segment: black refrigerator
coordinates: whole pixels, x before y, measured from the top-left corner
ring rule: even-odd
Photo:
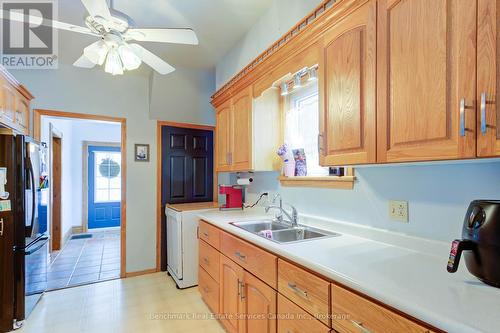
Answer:
[[[32,310],[46,289],[47,283],[48,249],[49,237],[46,209],[48,198],[46,189],[41,188],[46,184],[47,167],[45,146],[26,136],[9,134],[0,134],[0,307],[0,332],[6,332],[15,328],[19,328]]]

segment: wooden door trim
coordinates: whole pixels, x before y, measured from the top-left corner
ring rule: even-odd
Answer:
[[[64,118],[105,121],[119,123],[121,126],[121,159],[122,169],[121,190],[121,206],[120,241],[120,278],[126,278],[126,188],[127,172],[126,139],[127,132],[126,129],[126,118],[98,115],[69,112],[55,110],[39,109],[33,109],[33,135],[35,139],[40,140],[41,136],[41,116]]]
[[[49,140],[50,144],[49,157],[50,172],[51,176],[49,182],[50,180],[49,193],[49,212],[50,226],[51,240],[49,246],[51,253],[54,248],[54,243],[57,239],[59,243],[57,249],[57,250],[61,250],[63,245],[62,222],[62,199],[59,199],[59,229],[58,237],[54,237],[54,199],[53,201],[54,193],[54,181],[55,177],[51,177],[54,173],[53,168],[54,163],[53,162],[54,151],[53,146],[54,139],[58,139],[61,141],[60,144],[61,163],[59,175],[60,190],[61,190],[62,176],[62,156],[63,134],[56,128],[55,128],[51,122],[49,125]]]
[[[85,233],[88,231],[88,150],[89,146],[115,147],[120,147],[120,142],[110,142],[88,141],[83,141],[82,144],[82,224],[82,232]]]
[[[216,130],[216,126],[174,122],[157,120],[157,172],[156,215],[156,271],[161,271],[161,234],[162,236],[161,220],[163,212],[161,206],[161,191],[162,161],[161,157],[162,151],[162,127],[165,126],[185,128],[190,129],[213,131],[214,154],[213,183],[213,201],[218,197],[217,186],[218,175],[216,169],[216,147],[215,142]]]

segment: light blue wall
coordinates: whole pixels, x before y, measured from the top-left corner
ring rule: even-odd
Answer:
[[[219,88],[248,64],[295,25],[317,6],[323,1],[321,0],[274,0],[271,6],[245,35],[233,47],[223,58],[218,61],[216,68],[216,87]]]
[[[255,200],[258,194],[265,191],[272,193],[280,191],[284,200],[296,206],[300,213],[326,217],[403,233],[435,240],[449,241],[460,236],[463,219],[469,202],[475,199],[500,199],[500,161],[429,165],[384,166],[364,167],[356,169],[357,180],[353,190],[342,190],[311,188],[299,188],[281,187],[277,179],[278,173],[262,172],[253,174],[254,182],[247,190],[247,202]],[[404,200],[409,202],[409,224],[391,221],[388,215],[388,200]]]

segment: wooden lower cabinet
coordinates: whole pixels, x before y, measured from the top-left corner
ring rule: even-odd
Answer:
[[[198,278],[198,287],[203,299],[211,310],[215,313],[219,313],[219,286],[218,282],[211,277],[202,267],[199,267]]]
[[[276,255],[236,237],[201,220],[200,229],[208,232],[208,239],[220,239],[220,250],[213,247],[201,239],[200,244],[199,290],[204,300],[213,312],[219,315],[220,321],[227,333],[327,333],[331,332],[346,333],[368,332],[373,333],[429,333],[436,332],[424,324],[336,284],[287,260],[280,259]],[[267,273],[260,272],[265,266],[255,264],[259,260],[266,263],[269,255],[275,258],[268,262]],[[269,271],[273,272],[276,283],[270,284],[260,276],[269,277]],[[250,261],[226,256],[238,252]],[[219,264],[218,274],[214,273],[213,266]],[[249,270],[258,268],[257,274]]]
[[[329,333],[331,329],[319,321],[282,295],[278,295],[278,333]]]
[[[240,332],[251,333],[255,332],[264,333],[276,333],[276,321],[275,317],[276,311],[276,302],[277,292],[260,280],[249,273],[245,271],[241,297],[243,302],[243,313],[245,317],[243,330]]]
[[[220,305],[221,321],[228,333],[238,333],[243,331],[244,325],[240,319],[240,315],[243,310],[243,303],[241,297],[241,289],[244,277],[244,270],[238,265],[220,253],[220,279],[219,283],[220,291]]]
[[[431,333],[432,331],[388,309],[370,301],[354,293],[336,285],[332,284],[332,298],[333,328],[340,333],[357,333],[361,332],[380,333],[398,333],[402,332],[409,333]]]

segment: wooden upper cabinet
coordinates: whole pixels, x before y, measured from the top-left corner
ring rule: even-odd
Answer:
[[[231,149],[230,144],[230,132],[231,124],[230,126],[231,116],[231,105],[229,100],[217,109],[216,118],[216,161],[217,171],[229,171],[231,167],[230,162],[230,153]]]
[[[476,1],[434,0],[378,0],[377,85],[377,162],[397,162],[470,158],[476,156],[476,114],[475,110],[476,90],[475,80],[476,74]]]
[[[500,89],[497,88],[500,83],[500,64],[498,50],[500,50],[500,3],[495,0],[478,0],[478,8],[477,67],[477,99],[478,103],[477,122],[477,156],[484,157],[500,156]]]
[[[232,106],[231,132],[232,140],[230,160],[232,165],[231,168],[232,171],[247,171],[252,169],[252,109],[253,103],[252,86],[243,90],[233,97],[232,100],[233,108]]]
[[[321,109],[320,126],[323,130],[320,136],[320,157],[322,165],[337,165],[371,163],[376,162],[376,21],[376,0],[368,2],[347,17],[336,24],[326,33],[324,38],[323,53],[320,66],[323,76],[320,83],[321,94],[326,99]]]
[[[3,99],[2,105],[1,116],[3,121],[12,126],[15,120],[16,98],[16,91],[8,81],[0,78],[1,85],[0,89],[2,90],[2,101]]]
[[[30,104],[28,100],[24,96],[18,92],[16,95],[15,110],[15,124],[20,131],[27,134],[29,127],[29,116]]]

